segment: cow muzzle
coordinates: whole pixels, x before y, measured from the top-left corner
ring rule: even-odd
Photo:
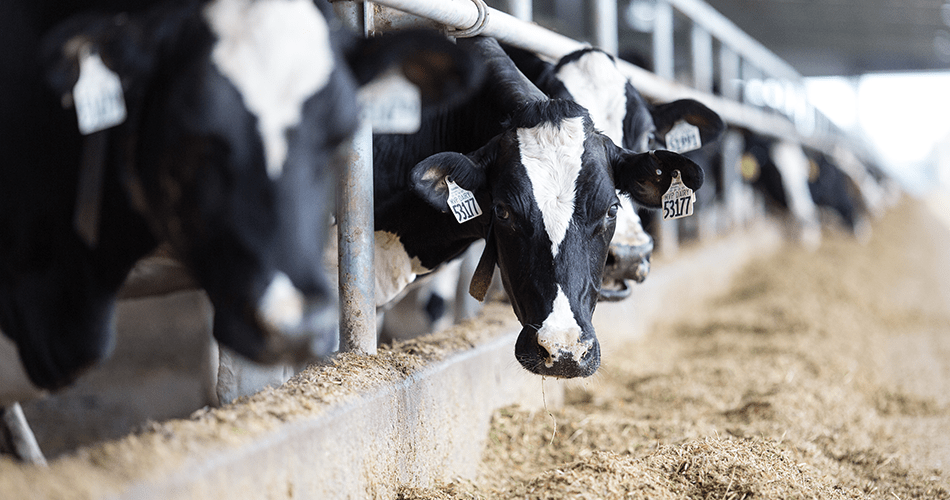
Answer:
[[[255,358],[260,363],[300,363],[314,360],[329,355],[338,346],[338,308],[336,302],[330,294],[319,294],[315,296],[307,296],[295,287],[284,273],[277,273],[260,300],[255,315],[256,322],[264,333],[265,342],[263,348]]]
[[[580,331],[547,331],[529,326],[522,329],[515,347],[515,356],[524,368],[535,374],[560,378],[574,378],[591,376],[600,365],[600,349],[596,336],[584,339]]]
[[[632,291],[628,285],[626,280],[632,280],[637,283],[642,283],[650,272],[652,252],[654,248],[653,239],[649,238],[641,244],[631,245],[611,244],[608,251],[608,255],[604,270],[602,283],[598,299],[599,301],[608,302],[620,301],[628,297]]]

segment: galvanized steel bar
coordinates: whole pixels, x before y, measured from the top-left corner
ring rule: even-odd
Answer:
[[[338,246],[338,272],[340,311],[340,350],[365,354],[377,354],[377,340],[375,294],[373,172],[372,141],[372,125],[363,116],[359,128],[351,140],[351,146],[344,169],[341,174],[337,196]],[[371,15],[371,10],[357,2],[335,3],[336,11],[343,21],[365,35],[368,30],[367,16]]]
[[[655,10],[654,28],[652,38],[653,67],[655,75],[668,80],[674,80],[674,61],[674,20],[672,7],[667,0],[657,0]]]
[[[769,50],[763,45],[740,29],[731,21],[702,0],[661,0],[657,3],[669,3],[677,10],[696,23],[702,26],[713,36],[742,55],[744,59],[748,59],[767,73],[769,76],[797,81],[801,80],[801,75],[790,65]]]
[[[611,54],[616,55],[618,51],[619,44],[618,39],[618,27],[617,4],[616,0],[594,0],[593,5],[593,22],[595,29],[595,42],[600,49]]]
[[[714,78],[713,71],[713,41],[712,37],[706,29],[699,25],[694,23],[692,27],[691,36],[691,54],[693,74],[693,86],[698,90],[709,93],[713,93],[713,82]]]
[[[499,40],[546,56],[553,59],[557,59],[569,53],[589,45],[551,31],[537,25],[521,21],[513,16],[496,9],[489,8],[488,20],[482,35],[491,36]],[[475,24],[478,19],[477,8],[471,0],[381,0],[374,3],[394,8],[415,15],[431,19],[444,25],[462,29],[468,28]]]
[[[515,18],[525,22],[532,22],[533,18],[533,0],[507,0],[508,8],[508,12]]]

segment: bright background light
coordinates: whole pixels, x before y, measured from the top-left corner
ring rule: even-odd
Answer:
[[[950,139],[950,73],[871,74],[858,77],[827,77],[806,79],[806,88],[811,102],[841,128],[858,135],[880,156],[883,167],[910,190],[919,193],[931,190],[941,179],[945,184],[950,178],[950,160],[946,144]]]

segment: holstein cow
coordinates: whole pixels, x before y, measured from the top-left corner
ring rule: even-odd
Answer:
[[[819,151],[808,151],[809,163],[808,184],[810,193],[816,206],[825,208],[832,212],[848,231],[858,239],[866,242],[870,237],[871,226],[867,219],[867,209],[864,205],[858,186],[851,177],[840,168],[826,155]]]
[[[745,179],[764,193],[773,206],[777,206],[781,210],[787,210],[786,230],[789,236],[806,248],[814,250],[820,245],[821,235],[817,209],[809,191],[808,182],[808,160],[800,145],[784,140],[770,139],[747,131],[745,135],[745,153],[742,158],[741,171]]]
[[[515,348],[516,359],[528,370],[537,374],[568,378],[592,375],[599,365],[600,350],[591,321],[601,285],[608,245],[613,235],[620,203],[618,189],[643,205],[657,208],[677,169],[687,185],[696,190],[702,183],[703,171],[683,156],[666,151],[635,152],[619,146],[595,128],[587,110],[572,100],[549,98],[523,76],[493,38],[461,39],[458,44],[475,48],[487,61],[489,75],[481,92],[467,103],[427,118],[419,132],[409,136],[381,135],[374,137],[377,240],[388,237],[393,254],[389,261],[398,262],[405,275],[393,276],[394,282],[407,282],[460,255],[473,242],[484,237],[486,245],[470,288],[477,298],[483,298],[496,264],[514,310],[523,327]]]
[[[68,4],[16,0],[0,6],[2,52],[0,150],[0,289],[0,406],[64,386],[110,352],[113,336],[110,324],[116,292],[135,261],[165,239],[206,291],[215,308],[214,337],[238,353],[260,362],[301,361],[325,355],[335,342],[336,301],[321,269],[322,249],[335,187],[332,157],[357,126],[356,87],[390,65],[398,54],[408,54],[409,75],[423,78],[438,37],[358,41],[332,21],[330,4],[308,0],[216,0],[205,2],[135,2],[122,14],[107,14],[126,4],[106,1]]]
[[[550,97],[574,100],[587,109],[595,127],[615,143],[633,151],[642,152],[657,149],[671,149],[683,153],[717,140],[725,128],[721,118],[712,110],[695,100],[687,99],[656,105],[649,104],[619,69],[614,58],[602,50],[594,48],[581,49],[564,56],[555,64],[547,63],[533,53],[506,45],[505,50],[524,74]],[[617,229],[609,249],[600,300],[615,301],[629,296],[630,290],[625,281],[631,279],[640,284],[648,275],[653,245],[652,237],[645,232],[635,209],[626,196],[620,196],[622,209],[618,213]],[[670,133],[680,123],[694,127],[691,131],[699,136],[684,136],[677,131]],[[668,139],[676,140],[676,144],[666,144]]]

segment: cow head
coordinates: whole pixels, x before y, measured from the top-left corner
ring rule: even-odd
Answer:
[[[357,40],[333,21],[330,4],[308,0],[216,0],[195,5],[169,4],[135,16],[81,18],[64,28],[70,35],[56,53],[51,79],[54,87],[71,88],[78,50],[95,51],[121,78],[130,110],[123,132],[127,186],[133,203],[147,218],[154,234],[169,243],[206,291],[215,308],[214,336],[224,345],[259,362],[301,362],[329,353],[336,343],[336,292],[322,270],[322,257],[338,174],[337,151],[358,127],[357,87],[395,63],[422,89],[423,103],[440,99],[455,86],[470,85],[471,71],[458,71],[459,49],[435,33],[417,42],[406,42],[418,32],[380,40]]]
[[[665,151],[638,153],[619,147],[595,128],[586,109],[571,100],[549,99],[521,75],[492,39],[477,39],[471,42],[483,53],[496,78],[507,91],[501,98],[512,111],[504,132],[472,154],[441,153],[423,160],[412,170],[413,190],[433,206],[445,212],[448,193],[446,178],[473,193],[486,208],[483,222],[487,244],[473,282],[472,293],[481,300],[496,263],[516,314],[523,327],[515,347],[516,359],[533,373],[566,378],[591,375],[599,366],[600,350],[591,321],[620,204],[618,190],[643,205],[657,208],[677,169],[687,185],[696,190],[702,183],[703,171],[683,156]]]
[[[527,70],[526,74],[550,96],[574,100],[587,109],[595,126],[615,143],[634,151],[642,152],[655,149],[666,149],[666,136],[677,122],[682,121],[699,128],[702,144],[714,141],[723,131],[724,125],[717,114],[697,101],[686,99],[654,106],[647,102],[618,68],[613,57],[599,49],[587,47],[562,57],[555,66],[542,61],[535,55],[519,49],[507,48],[518,66]],[[652,238],[644,229],[634,208],[627,199],[622,198],[622,207],[619,214],[616,233],[609,249],[600,300],[605,301],[617,301],[626,298],[632,292],[626,281],[642,282],[648,274],[654,244]]]

